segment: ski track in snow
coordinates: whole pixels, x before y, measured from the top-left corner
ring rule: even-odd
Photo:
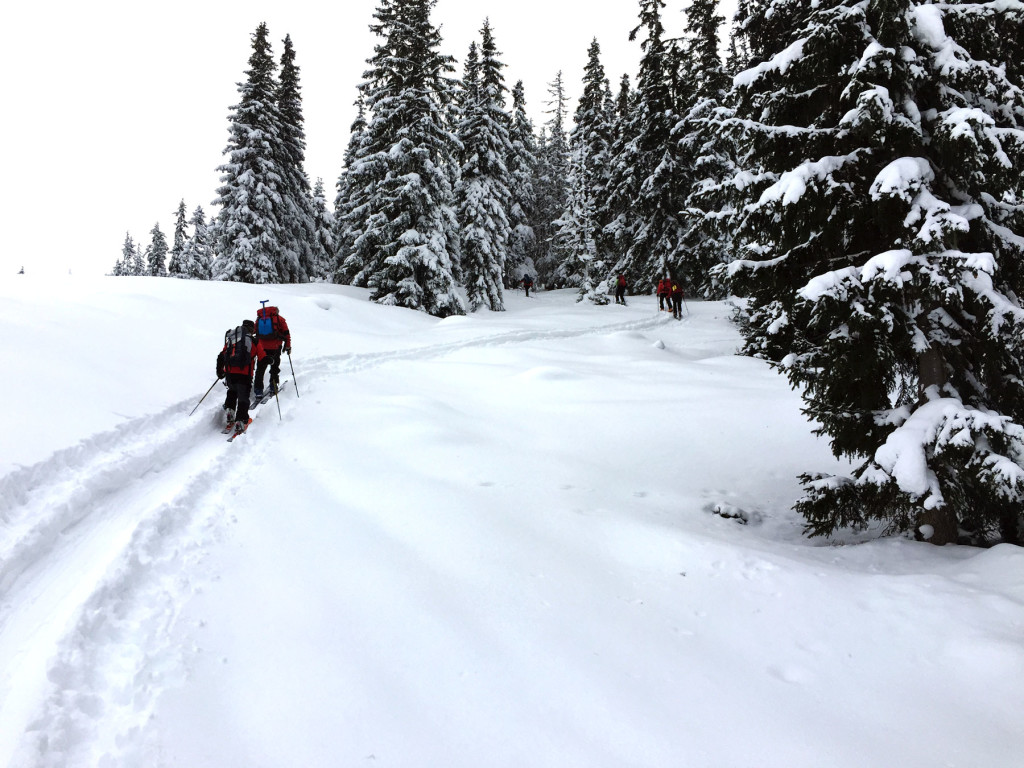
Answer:
[[[131,733],[143,728],[159,693],[183,673],[183,657],[190,650],[169,646],[169,631],[186,599],[202,585],[195,569],[231,514],[227,503],[233,490],[246,481],[251,452],[226,445],[213,425],[221,408],[206,407],[188,420],[191,399],[94,436],[43,461],[0,478],[0,521],[7,529],[0,543],[0,657],[6,664],[0,671],[0,766],[112,765],[110,754],[145,747],[134,743]],[[298,377],[307,388],[325,377],[358,372],[393,362],[437,358],[463,349],[641,330],[672,322],[662,316],[642,320],[558,331],[514,330],[457,341],[383,352],[324,355],[304,361]]]

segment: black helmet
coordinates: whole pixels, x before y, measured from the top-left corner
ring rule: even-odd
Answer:
[[[255,332],[255,323],[252,319],[247,319],[242,322],[242,328],[245,333],[251,334]]]

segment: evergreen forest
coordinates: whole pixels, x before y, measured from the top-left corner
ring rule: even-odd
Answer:
[[[380,0],[369,27],[372,46],[353,98],[358,109],[332,195],[307,176],[300,68],[289,36],[276,56],[265,23],[252,32],[251,56],[232,108],[213,212],[179,205],[171,239],[155,224],[145,245],[127,235],[112,274],[263,283],[333,282],[367,289],[371,301],[443,317],[505,309],[505,294],[529,275],[540,289],[573,289],[581,302],[605,305],[616,276],[624,275],[632,294],[651,294],[662,277],[677,281],[690,299],[732,300],[747,354],[769,362],[800,392],[811,427],[853,468],[848,476],[804,474],[798,508],[812,537],[871,527],[940,544],[1024,543],[1024,3],[895,0],[740,0],[733,19],[724,19],[715,0],[673,4],[685,17],[684,35],[666,35],[664,0],[638,0],[635,28],[624,31],[642,53],[637,73],[606,73],[594,39],[580,83],[554,72],[546,95],[525,94],[522,82],[506,82],[498,30],[486,20],[461,60],[442,51],[442,34],[430,17],[435,0]],[[528,97],[547,107],[540,125],[530,117]]]

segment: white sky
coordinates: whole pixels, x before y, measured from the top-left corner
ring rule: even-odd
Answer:
[[[355,0],[326,4],[309,0],[235,2],[184,0],[170,5],[106,0],[85,4],[60,0],[55,3],[3,3],[0,26],[7,34],[0,51],[5,107],[0,133],[5,151],[0,203],[0,280],[6,281],[18,268],[91,274],[109,270],[120,253],[126,231],[146,243],[157,220],[170,239],[178,201],[184,198],[190,215],[198,203],[210,214],[227,137],[227,118],[251,54],[250,35],[261,21],[267,21],[278,60],[284,35],[291,34],[301,71],[307,136],[307,170],[312,182],[322,176],[331,199],[354,112],[355,88],[375,42],[368,29],[377,0]],[[523,79],[530,113],[539,125],[548,84],[561,69],[571,97],[579,93],[588,44],[596,36],[601,44],[604,64],[614,87],[623,72],[635,76],[640,50],[627,36],[637,20],[638,1],[524,0],[515,3],[439,0],[432,16],[444,35],[443,51],[461,60],[488,15],[505,64],[507,84]],[[665,25],[671,35],[683,27],[682,2],[671,1],[665,11]]]

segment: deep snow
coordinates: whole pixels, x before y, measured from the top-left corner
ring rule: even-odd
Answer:
[[[690,302],[687,319],[675,323],[647,297],[632,297],[628,307],[576,304],[569,292],[507,295],[508,312],[439,319],[366,302],[364,291],[338,286],[253,286],[142,278],[33,280],[23,275],[0,285],[11,358],[0,424],[0,766],[373,766],[499,768],[976,766],[1019,767],[1024,751],[1024,552],[1008,545],[982,551],[846,534],[839,545],[805,538],[790,506],[798,495],[797,473],[840,468],[799,412],[799,396],[763,363],[734,355],[739,340],[724,303]],[[191,418],[189,412],[214,380],[214,361],[225,329],[252,315],[264,297],[278,305],[293,329],[296,382],[259,413],[249,433],[230,445],[216,429],[223,391],[219,384]]]

